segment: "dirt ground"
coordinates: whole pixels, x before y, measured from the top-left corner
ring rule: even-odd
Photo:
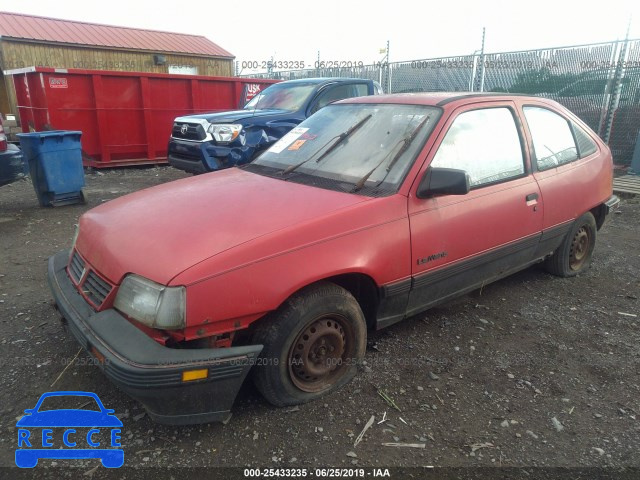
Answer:
[[[536,266],[369,337],[366,363],[356,380],[332,396],[296,408],[280,409],[267,405],[250,383],[243,387],[229,423],[171,428],[153,423],[138,404],[114,388],[97,368],[89,364],[70,333],[64,328],[54,307],[45,278],[47,257],[70,245],[78,217],[87,209],[124,194],[185,176],[182,172],[166,167],[108,171],[87,175],[88,205],[40,209],[29,180],[0,188],[0,413],[0,467],[13,466],[17,434],[15,422],[44,392],[52,390],[80,390],[96,392],[108,408],[113,408],[124,424],[122,436],[126,466],[153,467],[211,466],[294,467],[406,467],[431,465],[445,467],[640,467],[640,199],[628,197],[599,234],[591,270],[574,279],[555,278]],[[95,472],[98,460],[77,462],[42,460],[37,468],[56,467],[59,474]],[[372,415],[376,419],[357,448],[353,442]],[[381,445],[390,442],[424,444],[424,448],[402,448]],[[397,409],[381,398],[380,390],[393,400]]]

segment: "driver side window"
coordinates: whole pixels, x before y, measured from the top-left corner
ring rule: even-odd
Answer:
[[[503,107],[474,110],[462,113],[453,122],[443,140],[431,164],[432,167],[452,168],[466,171],[469,175],[471,188],[478,187],[522,176],[525,172],[521,141],[510,109]]]

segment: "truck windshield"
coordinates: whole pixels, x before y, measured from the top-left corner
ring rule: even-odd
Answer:
[[[261,92],[245,105],[244,109],[278,109],[290,111],[296,111],[302,108],[317,86],[317,83],[302,83],[294,85],[281,83],[272,85]]]
[[[414,105],[380,104],[337,104],[325,107],[291,131],[247,167],[251,171],[302,183],[308,183],[327,188],[363,194],[381,195],[396,192],[439,117],[440,110],[434,107]]]

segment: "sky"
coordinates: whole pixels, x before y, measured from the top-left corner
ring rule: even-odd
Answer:
[[[392,2],[325,0],[320,2],[245,0],[241,2],[165,2],[142,0],[111,0],[104,2],[21,0],[0,6],[0,10],[36,15],[107,24],[203,35],[235,55],[238,62],[263,62],[272,58],[277,61],[300,62],[311,68],[318,58],[325,61],[348,61],[369,64],[383,60],[386,55],[380,51],[390,42],[389,61],[397,61],[470,54],[481,48],[482,28],[486,28],[485,53],[604,42],[624,38],[631,17],[630,38],[640,38],[640,1],[626,0],[608,0],[604,2],[592,2],[538,0],[531,2],[493,0],[422,3],[417,1],[396,0]],[[254,70],[245,68],[243,74]]]

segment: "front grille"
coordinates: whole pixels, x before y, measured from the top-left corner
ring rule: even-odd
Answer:
[[[199,124],[195,124],[183,122],[176,122],[173,126],[172,131],[172,135],[174,138],[192,140],[197,141],[201,141],[206,139],[206,133],[203,126]]]
[[[99,277],[97,275],[94,271],[90,271],[86,278],[85,282],[83,284],[83,289],[93,304],[99,306],[103,303],[105,299],[110,292],[112,287],[106,282]]]
[[[76,251],[74,251],[69,264],[69,272],[73,282],[77,285],[80,281],[82,277],[83,272],[85,265],[85,263]]]
[[[77,251],[73,251],[67,270],[72,280],[77,286],[80,292],[88,299],[91,304],[97,308],[101,306],[114,287],[102,278],[94,271],[90,267],[82,258]]]

